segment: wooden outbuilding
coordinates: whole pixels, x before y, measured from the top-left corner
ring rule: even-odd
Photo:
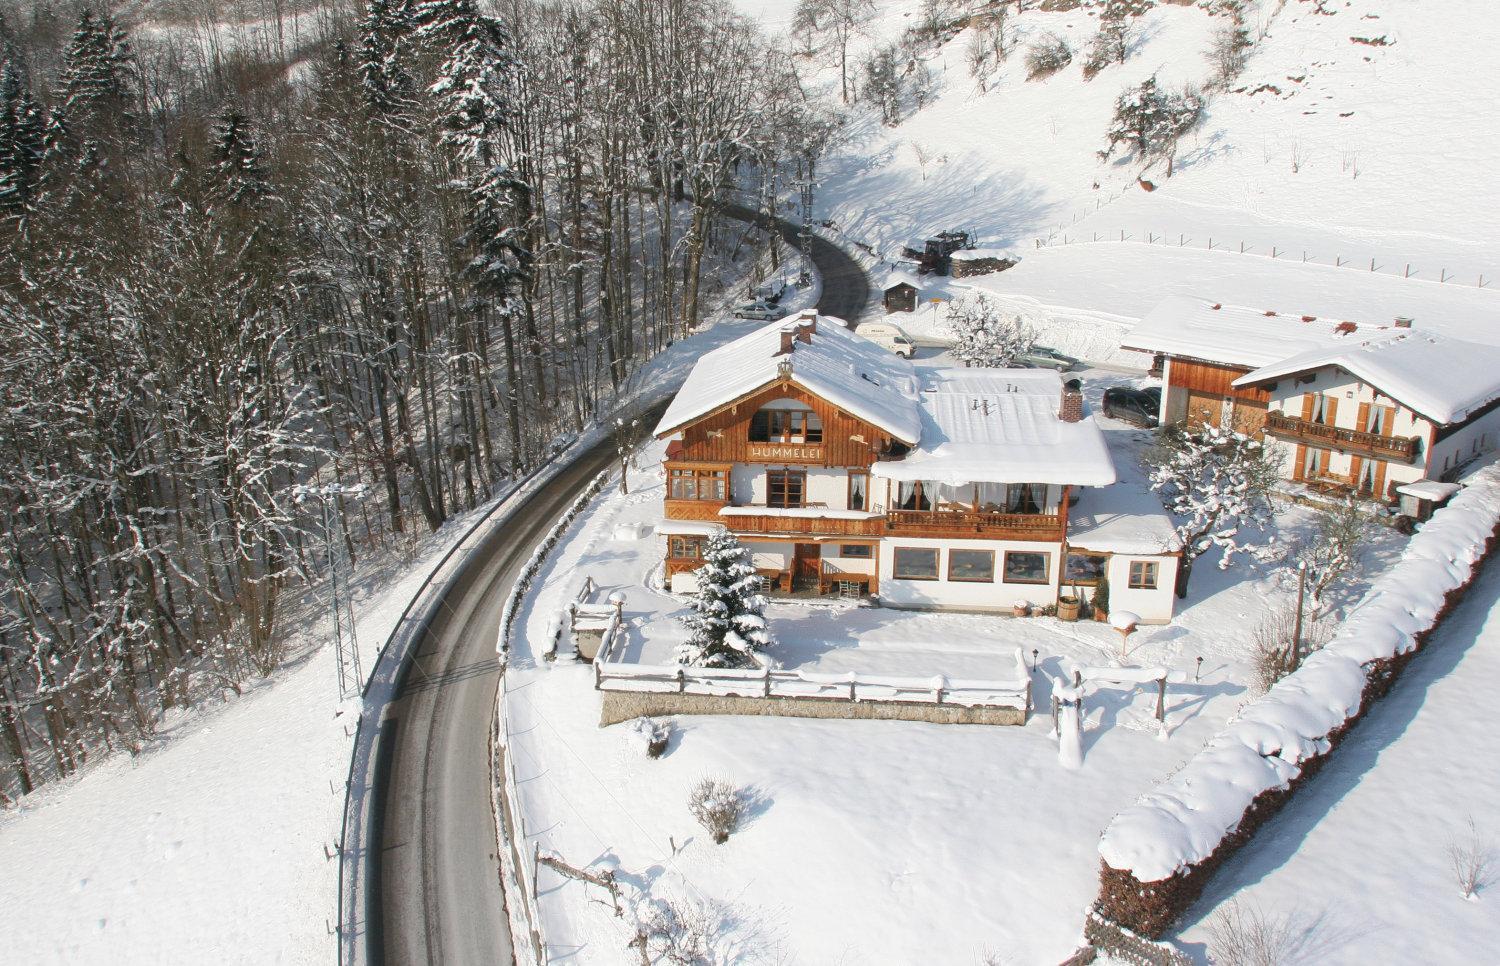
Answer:
[[[915,310],[919,290],[916,280],[903,273],[894,273],[887,280],[883,288],[883,305],[887,313],[902,312],[910,313]]]

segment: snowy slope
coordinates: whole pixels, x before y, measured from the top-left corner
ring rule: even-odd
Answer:
[[[968,29],[923,59],[935,78],[933,102],[892,128],[883,128],[864,105],[854,106],[842,141],[821,168],[818,207],[844,231],[891,254],[905,238],[951,227],[972,229],[985,244],[1011,245],[1034,255],[1036,240],[1164,236],[1266,255],[1272,248],[1319,265],[1376,263],[1378,273],[1472,286],[1500,278],[1499,231],[1490,215],[1497,197],[1489,169],[1500,135],[1475,109],[1500,100],[1500,75],[1490,64],[1500,27],[1483,0],[1421,4],[1411,0],[1360,0],[1317,6],[1310,0],[1261,0],[1257,20],[1267,31],[1233,91],[1213,97],[1204,124],[1183,143],[1172,179],[1159,164],[1144,173],[1157,189],[1148,193],[1135,184],[1143,169],[1132,159],[1098,160],[1115,97],[1122,88],[1156,72],[1163,85],[1205,81],[1210,71],[1202,53],[1222,20],[1194,6],[1159,3],[1136,20],[1138,40],[1129,59],[1084,82],[1079,60],[1045,81],[1024,80],[1024,50],[1036,37],[1057,33],[1081,51],[1098,23],[1089,5],[1053,13],[1034,8],[1010,19],[1017,46],[982,94],[964,64]],[[896,38],[915,18],[914,0],[883,0],[856,49]],[[827,53],[800,61],[814,90],[836,102],[838,71]],[[1133,282],[1143,292],[1174,279],[1175,265],[1150,260]],[[1271,287],[1278,275],[1247,260],[1217,263],[1222,274],[1256,273]],[[785,0],[740,0],[750,15],[776,20]],[[1489,313],[1500,314],[1492,286],[1483,292]],[[1414,301],[1432,295],[1430,286],[1411,285]],[[1354,42],[1354,37],[1387,39],[1383,47]],[[1115,257],[1101,247],[1079,257]],[[937,159],[920,165],[918,148]]]

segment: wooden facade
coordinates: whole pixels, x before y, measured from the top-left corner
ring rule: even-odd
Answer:
[[[847,413],[788,380],[782,380],[721,407],[683,428],[681,448],[674,448],[672,462],[687,464],[794,464],[830,467],[869,467],[893,443],[888,433]],[[755,413],[768,404],[783,399],[796,400],[818,415],[822,425],[822,439],[815,443],[771,443],[750,441],[750,422]]]
[[[1229,428],[1248,435],[1258,436],[1264,428],[1271,393],[1262,388],[1233,386],[1234,380],[1252,371],[1247,368],[1222,365],[1174,357],[1171,361],[1169,390],[1185,390],[1187,400],[1186,422],[1191,426],[1223,424],[1225,399],[1231,400]]]
[[[901,282],[886,288],[883,294],[883,305],[886,313],[903,312],[909,313],[915,311],[917,296],[917,290],[915,286],[905,282]]]

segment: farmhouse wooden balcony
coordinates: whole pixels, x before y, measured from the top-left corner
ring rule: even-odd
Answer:
[[[885,513],[886,532],[916,536],[949,537],[978,536],[988,538],[1055,540],[1062,539],[1065,524],[1062,514],[1022,514],[967,510],[940,510],[934,511],[892,510]]]
[[[1267,415],[1265,427],[1267,431],[1279,437],[1319,447],[1330,448],[1391,462],[1413,463],[1417,455],[1418,439],[1414,437],[1390,437],[1308,421],[1272,412]]]
[[[687,499],[669,499],[664,500],[664,515],[667,519],[678,520],[720,522],[719,510],[728,505],[727,501]]]
[[[813,515],[785,515],[777,513],[774,508],[765,508],[767,513],[741,512],[717,517],[718,521],[735,532],[748,533],[802,535],[876,536],[882,532],[880,517],[856,518],[829,517]],[[754,511],[757,507],[746,507],[741,510]]]

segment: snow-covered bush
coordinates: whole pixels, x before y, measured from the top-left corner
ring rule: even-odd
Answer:
[[[1446,850],[1450,865],[1464,898],[1473,899],[1480,888],[1489,883],[1492,877],[1496,854],[1493,847],[1479,830],[1472,816],[1469,816],[1466,828],[1451,838]]]
[[[1129,0],[1107,0],[1100,16],[1099,30],[1091,41],[1083,65],[1083,76],[1086,81],[1112,63],[1124,63],[1128,55],[1132,37],[1129,16]]]
[[[704,777],[690,791],[688,803],[689,811],[702,827],[711,834],[715,843],[722,844],[737,830],[745,810],[746,797],[742,790],[721,779]]]
[[[1300,923],[1293,916],[1268,914],[1253,906],[1242,905],[1238,900],[1232,900],[1214,915],[1208,926],[1208,949],[1210,961],[1217,966],[1279,966],[1300,960],[1308,940],[1309,924]]]
[[[1293,644],[1299,637],[1296,625],[1295,603],[1266,611],[1253,634],[1252,641],[1251,662],[1254,675],[1252,686],[1255,693],[1263,693],[1292,671],[1306,655],[1320,649],[1331,639],[1334,628],[1330,622],[1317,619],[1312,612],[1304,613],[1300,637],[1300,654],[1297,660],[1293,660]]]
[[[1142,159],[1169,158],[1174,154],[1178,139],[1197,125],[1203,114],[1204,103],[1203,96],[1189,86],[1175,92],[1162,89],[1153,74],[1138,86],[1125,88],[1117,98],[1107,147],[1100,155],[1107,160],[1121,144]]]
[[[1225,90],[1244,71],[1253,43],[1249,30],[1241,23],[1235,22],[1224,25],[1214,32],[1206,57],[1213,69],[1212,76],[1208,86],[1218,90]]]
[[[697,589],[692,605],[694,612],[681,618],[690,630],[690,637],[678,647],[678,661],[684,665],[710,667],[748,667],[756,665],[755,654],[768,648],[773,642],[764,617],[765,599],[760,592],[760,582],[747,551],[733,534],[721,530],[708,540],[703,553],[704,565],[696,571]]]
[[[1161,495],[1164,507],[1178,519],[1174,527],[1183,547],[1178,596],[1185,597],[1194,560],[1214,547],[1222,548],[1221,569],[1229,568],[1234,554],[1241,551],[1259,552],[1262,547],[1246,542],[1241,531],[1247,526],[1263,532],[1273,523],[1270,494],[1278,476],[1275,464],[1267,455],[1261,443],[1241,433],[1219,427],[1199,427],[1188,430],[1171,425],[1163,429],[1144,460],[1152,488]]]
[[[1028,49],[1025,60],[1028,80],[1044,78],[1066,67],[1072,60],[1072,49],[1064,38],[1050,33]]]
[[[893,126],[900,121],[903,80],[902,74],[898,69],[898,59],[895,47],[885,44],[872,50],[863,63],[864,84],[861,93],[864,98],[878,107],[883,125]]]
[[[954,341],[952,353],[970,367],[1004,368],[1012,365],[1036,345],[1035,331],[1019,317],[1001,312],[993,300],[977,292],[969,292],[954,301],[949,308],[946,325]]]
[[[634,720],[630,726],[629,735],[643,747],[650,758],[659,758],[665,751],[670,741],[673,730],[673,726],[670,720],[660,721],[646,716],[642,716]]]

